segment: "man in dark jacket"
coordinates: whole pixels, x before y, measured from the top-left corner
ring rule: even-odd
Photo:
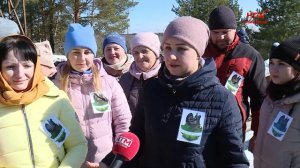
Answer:
[[[267,83],[265,77],[264,63],[260,54],[252,47],[244,43],[240,42],[239,37],[236,32],[237,25],[234,12],[229,8],[225,6],[219,6],[212,11],[209,18],[209,26],[211,33],[209,44],[205,52],[204,57],[214,58],[217,68],[217,76],[220,80],[221,83],[235,95],[237,101],[242,114],[244,135],[246,128],[246,121],[249,116],[250,110],[252,114],[252,123],[251,128],[254,132],[254,135],[256,135],[259,119],[259,111],[265,95],[265,90]]]

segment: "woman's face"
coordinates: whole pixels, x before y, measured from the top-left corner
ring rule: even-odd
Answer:
[[[1,68],[1,72],[3,77],[7,82],[16,92],[23,91],[30,87],[31,83],[32,83],[32,79],[34,75],[34,71],[35,67],[33,62],[29,60],[18,60],[13,51],[14,50],[12,50],[7,53],[6,59],[2,61]],[[17,58],[21,58],[23,57],[19,57]]]
[[[148,48],[144,46],[136,46],[132,51],[133,56],[137,66],[138,66],[139,69],[145,72],[149,71],[154,65],[157,59],[157,58],[154,52]]]
[[[94,55],[92,51],[90,49],[84,48],[74,48],[68,55],[68,59],[72,68],[77,71],[79,72],[83,72],[91,68],[93,64]]]
[[[126,58],[126,54],[124,49],[119,45],[114,43],[109,43],[111,44],[107,44],[104,49],[104,53],[105,59],[108,63],[108,64],[113,65],[119,63],[125,56]]]
[[[164,60],[167,68],[171,74],[172,75],[181,77],[185,77],[190,75],[197,71],[199,67],[199,58],[197,53],[195,49],[187,43],[179,39],[175,38],[168,38],[170,39],[166,40],[163,46]]]
[[[274,59],[270,59],[269,67],[270,75],[271,79],[274,84],[278,84],[279,85],[284,84],[295,78],[295,77],[297,73],[295,69],[290,65],[282,60],[273,58]]]

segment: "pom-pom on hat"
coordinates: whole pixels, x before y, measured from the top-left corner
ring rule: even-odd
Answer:
[[[82,26],[81,24],[77,23],[72,23],[74,24],[70,24],[67,32],[65,36],[64,47],[65,56],[66,55],[73,49],[78,47],[82,47],[90,49],[94,54],[95,56],[97,52],[97,46],[96,39],[94,35],[94,31],[92,27],[90,25]]]
[[[137,33],[131,40],[131,45],[130,43],[131,49],[132,52],[134,48],[138,46],[144,46],[148,48],[153,51],[156,55],[158,58],[160,54],[160,46],[161,44],[159,38],[155,33],[149,32],[144,32],[140,33]]]
[[[113,43],[116,44],[120,45],[125,51],[126,54],[127,52],[126,42],[125,38],[116,32],[111,32],[113,33],[108,34],[103,41],[103,52],[104,50],[106,45]]]
[[[234,12],[229,7],[225,6],[220,6],[216,8],[210,13],[209,20],[209,26],[210,30],[221,29],[235,29],[237,28],[236,19]]]
[[[196,18],[189,16],[185,16],[177,18],[176,19],[171,22],[170,22],[165,31],[163,37],[163,45],[166,41],[166,40],[172,37],[180,39],[191,45],[197,52],[199,56],[203,55],[207,45],[210,33],[208,26],[202,21]]]
[[[300,36],[296,36],[298,37],[292,37],[288,39],[283,42],[271,52],[270,59],[274,58],[279,59],[285,62],[286,62],[299,71],[300,71]]]

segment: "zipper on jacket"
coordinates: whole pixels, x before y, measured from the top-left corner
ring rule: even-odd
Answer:
[[[81,94],[82,103],[82,107],[83,111],[85,120],[84,119],[85,125],[86,134],[85,137],[89,139],[90,139],[90,130],[91,128],[89,120],[90,118],[88,111],[86,109],[87,105],[86,107],[86,103],[85,94]],[[82,93],[86,91],[83,83],[83,76],[80,76],[80,80],[81,92]]]
[[[176,94],[176,90],[171,84],[167,84],[168,88],[169,87],[173,94]]]
[[[35,168],[35,160],[33,151],[33,147],[31,135],[28,121],[27,116],[25,111],[25,107],[23,104],[21,107],[22,114],[23,114],[26,126],[27,134],[30,148],[30,152],[31,156],[32,167]]]
[[[176,89],[172,88],[173,95],[174,94],[176,94]]]
[[[56,156],[56,159],[58,163],[58,167],[61,163],[61,162],[58,156]]]

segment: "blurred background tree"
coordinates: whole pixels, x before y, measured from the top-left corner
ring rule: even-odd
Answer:
[[[260,52],[265,59],[269,56],[269,51],[273,42],[281,42],[291,36],[300,36],[300,17],[298,13],[300,12],[300,0],[258,0],[258,3],[261,8],[260,10],[256,10],[259,12],[267,10],[270,11],[265,15],[265,19],[268,21],[267,24],[263,24],[257,25],[259,29],[255,32],[253,32],[252,36],[252,40],[251,44]]]
[[[181,16],[192,16],[200,19],[207,23],[208,23],[209,14],[210,14],[213,9],[221,5],[225,5],[230,7],[234,12],[236,16],[238,25],[240,27],[244,25],[243,23],[238,21],[241,19],[242,13],[243,12],[239,5],[237,0],[176,0],[178,4],[178,7],[173,6],[172,10],[176,15]]]
[[[210,12],[216,7],[220,5],[225,5],[230,7],[235,12],[238,26],[238,30],[239,29],[244,26],[250,38],[250,44],[256,48],[260,52],[264,59],[268,59],[270,48],[273,42],[280,42],[287,38],[291,36],[300,35],[300,0],[257,0],[258,4],[260,8],[253,12],[261,13],[264,11],[269,11],[265,15],[266,24],[254,24],[254,26],[248,27],[246,22],[243,22],[247,19],[242,17],[243,10],[240,7],[237,0],[176,0],[178,4],[178,7],[173,6],[172,10],[176,15],[181,16],[192,16],[201,19],[207,23],[209,16]]]
[[[139,4],[133,0],[45,0],[41,1],[37,0],[0,0],[0,14],[15,21],[19,18],[22,27],[28,36],[37,41],[49,40],[51,44],[52,48],[55,53],[63,53],[63,46],[64,36],[70,23],[77,22],[83,24],[91,24],[95,29],[99,50],[98,57],[102,51],[101,47],[102,40],[105,35],[113,31],[121,33],[125,33],[129,26],[129,10]],[[289,37],[295,35],[300,35],[300,0],[256,0],[260,8],[253,12],[261,13],[263,11],[268,11],[265,15],[264,19],[268,21],[266,24],[255,24],[251,26],[244,22],[247,18],[242,16],[243,12],[237,0],[174,0],[178,4],[171,9],[177,16],[192,16],[201,19],[207,23],[210,12],[216,7],[220,5],[226,5],[232,8],[236,15],[238,29],[245,26],[250,39],[250,44],[256,48],[266,60],[269,55],[269,50],[273,42],[277,41],[280,42]],[[12,1],[13,7],[8,5]],[[14,14],[14,8],[15,10],[18,17]]]
[[[123,33],[129,28],[129,9],[137,5],[138,3],[132,0],[45,0],[41,1],[37,0],[2,0],[0,3],[0,8],[1,12],[4,16],[17,22],[17,18],[19,18],[21,23],[21,27],[25,30],[26,34],[35,41],[40,41],[49,40],[54,53],[63,53],[63,46],[64,36],[70,23],[80,23],[84,25],[91,24],[94,28],[96,35],[98,44],[102,43],[102,38],[107,34],[113,31]],[[12,6],[13,6],[16,12],[17,16],[14,14]],[[100,49],[97,55],[100,55],[102,50]],[[97,46],[101,48],[101,45]]]

